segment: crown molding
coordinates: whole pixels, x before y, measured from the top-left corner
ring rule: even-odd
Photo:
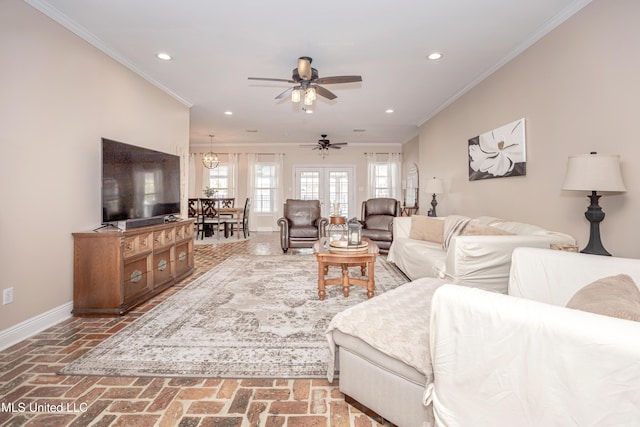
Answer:
[[[142,69],[98,38],[76,22],[72,20],[57,9],[45,1],[41,0],[23,0],[27,3],[45,15],[64,27],[124,66],[169,95],[189,108],[192,108],[192,103],[171,90],[147,74]]]
[[[505,56],[496,64],[483,72],[475,79],[435,109],[420,122],[416,125],[419,127],[423,125],[437,114],[442,111],[477,85],[541,39],[547,34],[560,25],[591,2],[593,0],[576,0],[540,27],[524,41],[518,45]]]

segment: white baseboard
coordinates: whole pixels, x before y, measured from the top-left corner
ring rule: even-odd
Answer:
[[[1,351],[22,341],[46,329],[71,317],[71,312],[73,308],[73,302],[69,302],[11,327],[0,332],[0,351]]]

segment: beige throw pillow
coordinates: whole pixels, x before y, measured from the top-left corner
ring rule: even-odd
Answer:
[[[497,228],[492,226],[470,222],[462,231],[460,234],[463,235],[514,235],[514,233]]]
[[[437,243],[443,243],[444,222],[443,220],[421,215],[412,215],[411,227],[409,237],[412,239],[429,241]]]
[[[613,276],[605,277],[585,286],[574,295],[567,304],[568,308],[576,309],[593,313],[629,320],[640,321],[640,291],[635,284],[632,278],[625,274],[621,274]]]

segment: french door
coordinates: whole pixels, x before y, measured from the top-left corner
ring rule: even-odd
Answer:
[[[320,200],[322,209],[322,215],[326,217],[333,216],[343,216],[349,218],[356,216],[355,199],[354,167],[345,167],[321,166],[315,167],[297,166],[294,168],[295,174],[295,193],[297,198],[308,200]]]

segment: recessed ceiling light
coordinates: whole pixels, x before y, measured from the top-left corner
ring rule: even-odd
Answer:
[[[168,54],[163,52],[156,54],[157,58],[158,58],[162,60],[167,61],[171,60],[173,58]]]
[[[364,129],[353,129],[353,132],[359,133],[366,132],[366,130]]]
[[[439,52],[436,52],[429,54],[427,58],[430,60],[438,60],[442,58],[443,54]]]
[[[251,133],[256,133],[259,131],[256,129],[247,129],[246,132]]]
[[[224,114],[227,115],[231,115],[234,113],[231,111],[225,111]]]
[[[384,113],[388,113],[389,114],[394,112],[394,110],[392,109],[388,109],[384,111],[386,112]]]

